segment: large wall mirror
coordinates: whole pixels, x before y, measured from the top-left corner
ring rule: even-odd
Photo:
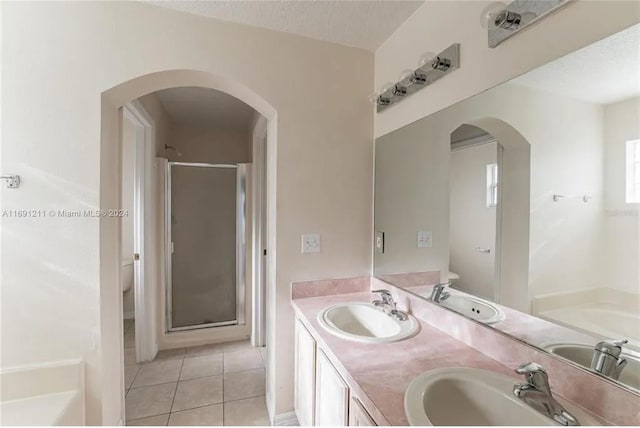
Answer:
[[[422,297],[594,372],[635,392],[640,392],[640,52],[639,24],[382,137],[376,140],[375,191],[375,275]]]

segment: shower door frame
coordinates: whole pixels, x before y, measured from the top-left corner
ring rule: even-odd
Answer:
[[[165,186],[165,244],[165,296],[166,324],[165,328],[168,333],[216,327],[242,325],[246,323],[245,317],[246,275],[245,269],[246,261],[246,227],[247,205],[247,165],[241,164],[220,164],[170,161],[166,163]],[[236,315],[235,320],[201,324],[173,328],[172,309],[172,265],[173,245],[171,225],[171,208],[172,196],[171,186],[172,182],[171,171],[173,166],[237,169],[236,180]],[[244,195],[241,201],[240,195]]]

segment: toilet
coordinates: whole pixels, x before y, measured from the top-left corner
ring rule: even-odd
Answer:
[[[131,260],[122,260],[121,278],[121,282],[122,292],[126,292],[131,289],[134,282],[134,262]]]

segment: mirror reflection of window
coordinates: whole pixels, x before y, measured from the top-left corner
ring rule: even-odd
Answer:
[[[487,165],[487,208],[497,207],[498,203],[498,167],[497,163]]]
[[[627,161],[626,174],[626,203],[640,203],[640,139],[626,142],[626,157]]]

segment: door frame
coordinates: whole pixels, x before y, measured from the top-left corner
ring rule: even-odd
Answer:
[[[134,101],[123,106],[122,110],[123,118],[132,122],[136,128],[136,134],[134,154],[134,253],[138,256],[134,263],[134,280],[135,346],[136,362],[140,363],[153,360],[158,352],[155,323],[155,314],[157,303],[156,291],[157,283],[155,222],[154,206],[155,128],[155,123],[139,101]],[[121,221],[119,228],[121,233],[122,228]]]
[[[266,346],[267,338],[266,326],[267,274],[267,170],[268,121],[264,116],[260,116],[256,122],[253,132],[253,163],[252,186],[253,207],[252,214],[252,261],[251,265],[252,273],[252,319],[251,342],[253,346],[258,347]]]

